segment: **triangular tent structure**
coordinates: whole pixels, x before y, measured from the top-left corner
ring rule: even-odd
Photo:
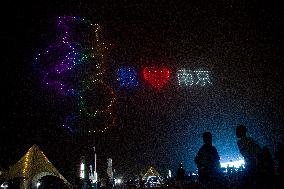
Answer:
[[[150,167],[146,173],[144,174],[144,178],[146,178],[150,176],[155,176],[160,177],[160,175],[158,171],[153,167]]]
[[[47,158],[37,145],[33,145],[28,151],[16,164],[9,168],[9,170],[6,178],[8,179],[19,178],[24,178],[21,188],[37,188],[36,185],[39,179],[45,176],[52,175],[50,176],[55,176],[63,180],[66,185],[70,188],[72,188],[72,186],[59,172]]]
[[[153,181],[156,182],[156,185],[153,185],[151,186],[153,187],[161,185],[163,183],[163,179],[160,174],[154,167],[150,167],[146,173],[144,174],[143,179],[144,180],[146,181],[146,184],[150,184],[149,186],[150,188]],[[155,178],[157,179],[154,179]],[[155,180],[152,180],[153,179]]]

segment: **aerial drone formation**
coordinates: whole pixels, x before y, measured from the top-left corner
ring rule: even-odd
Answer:
[[[38,54],[35,59],[35,66],[42,79],[43,85],[53,89],[57,94],[64,96],[73,97],[76,101],[77,105],[75,109],[70,111],[69,115],[66,115],[63,126],[73,132],[81,132],[85,133],[98,132],[103,132],[114,124],[115,119],[112,113],[113,105],[115,101],[115,94],[113,90],[104,80],[104,76],[107,66],[106,58],[108,51],[108,46],[100,39],[100,26],[92,23],[80,17],[65,16],[63,17],[58,17],[57,24],[58,31],[56,32],[57,39],[52,43],[43,51]],[[106,98],[104,100],[94,101],[91,99],[99,93]]]

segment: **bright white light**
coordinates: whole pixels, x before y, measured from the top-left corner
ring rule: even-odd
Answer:
[[[37,182],[37,186],[36,184],[37,188],[40,188],[38,187],[42,184],[39,182]]]
[[[82,161],[80,168],[80,178],[83,179],[84,179],[85,173],[84,175],[85,168],[84,164]]]
[[[116,179],[115,180],[115,184],[121,184],[122,183],[122,179],[118,178]]]
[[[221,167],[226,168],[229,166],[229,167],[233,167],[238,168],[243,165],[245,164],[244,160],[240,160],[236,161],[228,162],[221,163]]]
[[[92,183],[96,183],[97,181],[97,173],[95,171],[94,173],[91,177],[90,175],[90,179],[92,180]]]
[[[172,177],[171,170],[169,170],[168,175],[170,179]]]
[[[3,183],[2,183],[0,187],[4,189],[8,188],[8,184],[9,183],[5,182]]]

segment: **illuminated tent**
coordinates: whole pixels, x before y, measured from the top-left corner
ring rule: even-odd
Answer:
[[[150,167],[146,173],[144,174],[143,179],[146,180],[146,185],[149,179],[150,182],[152,176],[156,177],[157,184],[161,185],[159,184],[163,183],[163,180],[160,174],[154,167]]]
[[[153,167],[150,167],[146,173],[145,172],[144,178],[146,178],[150,176],[155,176],[160,177],[160,175],[158,171]]]
[[[62,179],[65,184],[70,188],[72,188],[72,186],[59,172],[47,158],[37,145],[33,145],[28,151],[16,164],[9,168],[9,170],[6,176],[6,179],[9,180],[15,178],[24,178],[23,182],[21,184],[21,188],[25,189],[31,186],[33,188],[37,188],[37,183],[39,179],[45,176],[51,175],[59,178]]]
[[[151,187],[151,182],[154,182],[152,181],[156,182],[156,185],[152,185],[154,187],[162,184],[163,183],[163,179],[160,174],[154,167],[150,167],[146,173],[144,174],[143,179],[144,180],[146,181],[146,184],[150,184],[149,188],[150,187]],[[152,177],[156,177],[155,179]]]

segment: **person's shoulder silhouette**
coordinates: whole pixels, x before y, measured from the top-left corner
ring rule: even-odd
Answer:
[[[278,164],[278,170],[279,174],[283,176],[284,174],[284,143],[281,143],[279,142],[276,147],[275,154],[275,158]]]
[[[255,188],[259,184],[259,180],[258,178],[260,174],[260,164],[262,157],[262,150],[259,144],[251,137],[247,136],[247,127],[241,124],[237,126],[236,131],[236,135],[238,139],[237,143],[239,150],[241,154],[244,158],[245,163],[245,167],[242,187],[247,188],[247,187],[251,188]]]
[[[203,136],[203,140],[204,144],[202,146],[199,150],[195,158],[195,162],[197,165],[197,167],[210,167],[215,166],[216,162],[218,165],[220,158],[216,148],[212,145],[212,134],[209,132],[204,132],[202,136]]]
[[[212,134],[209,132],[204,132],[202,136],[204,144],[202,146],[199,150],[194,160],[197,166],[198,170],[199,180],[202,182],[206,182],[211,180],[219,176],[220,168],[220,161],[219,163],[220,158],[217,150],[212,144]]]
[[[248,136],[247,135],[247,130],[246,126],[242,125],[238,125],[236,129],[236,135],[239,139],[237,142],[238,147],[240,152],[244,158],[246,162],[246,165],[250,167],[257,166],[255,165],[257,161],[255,160],[260,156],[262,151],[260,145],[252,138]]]

